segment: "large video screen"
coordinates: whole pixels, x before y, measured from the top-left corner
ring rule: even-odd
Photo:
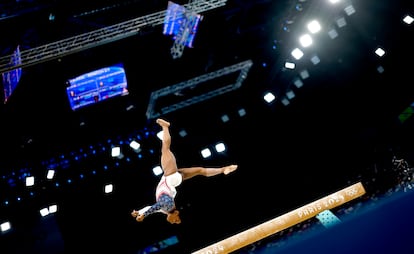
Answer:
[[[201,20],[201,15],[186,10],[184,6],[177,4],[173,2],[169,1],[168,4],[165,19],[164,18],[163,34],[168,35],[172,35],[174,40],[176,40],[177,36],[181,36],[180,39],[183,45],[188,47],[193,48],[193,44],[196,33],[198,29],[198,25]]]
[[[68,80],[68,85],[66,89],[71,109],[75,111],[86,106],[93,104],[115,97],[127,95],[129,93],[128,88],[125,70],[122,63],[109,66],[85,73],[74,78]]]

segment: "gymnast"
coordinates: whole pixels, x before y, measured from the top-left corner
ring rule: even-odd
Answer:
[[[150,206],[147,206],[139,210],[133,210],[130,215],[135,218],[139,222],[143,221],[145,217],[146,217],[157,212],[163,213],[167,215],[166,220],[172,224],[180,224],[181,222],[179,211],[176,207],[174,199],[177,193],[176,187],[180,185],[184,179],[186,180],[198,175],[209,177],[221,174],[225,174],[226,175],[234,171],[238,168],[238,165],[230,165],[222,167],[200,167],[178,168],[175,157],[170,149],[171,143],[171,136],[169,130],[170,124],[168,121],[161,119],[157,119],[156,122],[162,129],[161,165],[163,170],[163,174],[157,186],[155,195],[156,199],[156,203]]]

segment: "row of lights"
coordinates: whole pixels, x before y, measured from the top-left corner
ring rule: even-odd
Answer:
[[[41,208],[39,211],[40,216],[43,218],[56,213],[58,210],[58,205],[56,204],[50,204],[49,206]],[[0,224],[0,231],[1,233],[5,233],[9,232],[13,229],[12,226],[12,222],[8,220],[6,220]],[[104,187],[104,193],[108,194],[113,192],[113,185],[111,184],[106,184]]]
[[[200,153],[203,158],[207,158],[211,157],[214,153],[223,154],[226,150],[226,145],[222,142],[218,142],[213,145],[213,149],[209,147],[203,148]],[[48,207],[43,208],[39,210],[40,216],[44,217],[57,211],[57,205],[53,204]],[[5,232],[10,231],[11,227],[11,221],[6,221],[0,224],[0,228],[1,232]],[[27,187],[31,187],[35,185],[35,176],[27,176],[25,179],[25,184]],[[112,157],[122,158],[122,156],[120,157],[120,147],[112,147]],[[113,184],[109,183],[104,186],[104,193],[109,194],[107,193],[112,193],[114,188]],[[162,168],[158,165],[152,169],[154,175],[157,176],[161,175],[163,172]],[[55,170],[47,170],[47,179],[52,180],[55,175]],[[131,143],[135,150],[140,150],[141,145],[135,141]],[[162,136],[162,130],[157,136]]]
[[[300,36],[299,41],[300,45],[305,49],[313,44],[313,40],[311,34],[315,34],[321,31],[322,27],[320,23],[316,20],[313,20],[308,23],[307,28],[310,34],[307,33]],[[299,88],[303,86],[303,81],[309,77],[309,73],[307,70],[303,70],[299,73],[301,78],[297,77],[293,78],[293,83],[296,88]],[[281,99],[281,103],[286,106],[290,104],[291,99],[295,98],[295,94],[292,89],[288,89],[285,94]],[[268,91],[264,93],[263,98],[265,102],[269,104],[275,101],[277,97],[272,91]],[[304,52],[299,48],[294,48],[291,52],[292,57],[296,60],[300,60],[304,56]],[[283,68],[293,70],[297,67],[296,66],[295,62],[291,61],[285,61]],[[344,8],[345,13],[349,16],[356,12],[352,5],[349,5]],[[414,22],[414,18],[409,15],[405,15],[402,20],[408,25],[412,24]],[[386,54],[384,49],[378,46],[374,51],[377,56],[382,57]],[[346,20],[342,17],[336,20],[336,25],[340,28],[346,25]],[[332,39],[336,38],[339,35],[335,29],[331,29],[328,33],[329,37]],[[320,63],[320,59],[316,54],[310,58],[311,62],[315,65]],[[380,66],[376,69],[380,73],[384,72],[384,67]],[[331,0],[330,3],[336,4],[340,0]]]
[[[48,207],[45,207],[39,210],[40,216],[44,217],[57,212],[57,205],[53,204]],[[214,145],[214,152],[219,153],[224,153],[226,150],[226,146],[223,142],[219,142]],[[6,221],[0,224],[0,228],[1,232],[6,232],[10,231],[12,227],[10,221]],[[203,158],[208,158],[212,156],[213,152],[212,148],[206,147],[201,150],[201,154]],[[27,187],[33,186],[35,182],[34,176],[28,176],[25,181]],[[112,193],[114,188],[113,184],[109,183],[104,186],[104,193],[109,194],[107,193]],[[155,176],[160,176],[163,172],[162,168],[158,165],[152,169]],[[49,170],[47,174],[47,179],[53,179],[54,174],[55,174],[54,170]],[[117,151],[119,151],[119,147],[114,147],[112,150],[112,156],[116,155]],[[140,147],[138,144],[134,147]]]
[[[134,152],[138,153],[138,157],[142,157],[141,150],[142,152],[141,144],[136,139],[132,139],[129,144],[129,146]],[[117,158],[122,159],[124,156],[121,150],[121,146],[117,145],[118,146],[112,146],[111,152],[111,156]],[[23,176],[25,180],[25,186],[33,186],[35,183],[35,177],[28,173],[24,173]],[[47,170],[46,178],[49,180],[53,179],[56,173],[55,167],[50,166],[50,169]],[[211,156],[213,152],[208,148],[206,148],[201,151],[201,155],[203,158],[207,158]],[[223,153],[225,149],[225,145],[223,143],[219,143],[214,146],[217,153]],[[223,114],[221,117],[222,122],[227,122],[231,120],[228,114]],[[240,108],[237,112],[240,117],[246,116],[246,112],[244,108]],[[74,155],[73,158],[78,161],[82,158],[87,156]],[[184,130],[180,130],[180,136],[185,137],[188,133]],[[161,140],[162,134],[162,130],[155,135]],[[66,158],[62,154],[61,158]],[[68,160],[65,160],[67,164],[69,163]],[[118,143],[123,144],[123,141]],[[67,168],[69,165],[66,165]],[[94,154],[96,155],[96,151]]]
[[[222,142],[217,142],[202,149],[200,151],[201,156],[206,159],[211,157],[215,154],[222,154],[226,152],[227,148],[226,144]],[[39,212],[42,217],[44,217],[57,212],[58,207],[55,203],[51,205],[40,209]],[[142,146],[138,139],[130,139],[129,146],[132,150],[140,155],[142,150]],[[125,157],[122,153],[121,146],[112,146],[111,151],[111,157],[121,159]],[[35,185],[36,180],[34,176],[27,174],[25,177],[25,184],[27,187],[31,187]],[[10,221],[6,221],[0,224],[0,228],[1,232],[7,232],[12,229],[12,225]],[[48,169],[46,174],[46,178],[50,181],[56,176],[56,169]],[[109,183],[104,185],[104,194],[112,193],[114,189],[113,184]],[[162,168],[158,165],[153,167],[152,171],[155,176],[160,176],[163,172]],[[228,114],[223,114],[220,118],[223,123],[230,121],[230,118]],[[244,108],[240,108],[237,112],[239,117],[242,117],[246,115],[246,111]],[[188,133],[184,130],[181,130],[179,133],[181,137],[185,137]],[[162,138],[162,130],[155,134],[161,140]],[[121,145],[125,142],[120,142]],[[149,136],[148,132],[146,136]],[[79,156],[74,156],[77,158]]]

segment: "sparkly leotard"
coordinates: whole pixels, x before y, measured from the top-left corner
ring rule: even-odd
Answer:
[[[158,183],[155,196],[156,196],[156,203],[151,206],[148,210],[144,212],[144,216],[150,215],[150,214],[158,212],[162,212],[166,213],[169,212],[174,209],[175,206],[174,199],[176,195],[176,190],[174,186],[168,184],[167,177],[163,176],[162,176],[159,183]]]

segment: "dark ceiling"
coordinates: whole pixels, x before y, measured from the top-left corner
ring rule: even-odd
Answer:
[[[351,1],[332,6],[326,1],[262,1],[230,0],[224,6],[205,12],[192,48],[185,48],[182,58],[174,59],[169,52],[174,40],[162,34],[162,25],[145,27],[136,35],[62,56],[23,68],[20,82],[9,101],[1,106],[2,150],[0,157],[0,172],[4,180],[24,169],[34,175],[57,163],[63,179],[73,178],[73,185],[67,184],[58,189],[46,184],[35,190],[36,198],[0,208],[17,218],[24,217],[27,231],[39,229],[50,230],[62,238],[68,251],[75,253],[82,248],[103,250],[117,247],[119,252],[131,253],[172,235],[178,235],[183,253],[192,251],[341,188],[366,176],[374,164],[388,161],[393,155],[410,156],[412,149],[411,120],[401,124],[397,116],[414,101],[411,86],[411,65],[405,65],[413,56],[413,26],[402,23],[402,17],[413,12],[407,1],[358,1],[352,4],[356,12],[348,16],[344,9]],[[183,225],[169,226],[162,217],[155,216],[138,225],[128,216],[131,210],[152,202],[157,179],[151,175],[151,167],[158,162],[159,141],[153,135],[159,128],[145,115],[151,92],[246,60],[253,60],[253,65],[241,87],[236,90],[161,116],[172,122],[173,146],[180,166],[238,164],[240,169],[232,175],[213,179],[197,179],[180,187],[177,202],[183,210]],[[7,56],[19,44],[22,51],[166,9],[167,1],[132,0],[128,1],[38,1],[11,1],[0,5],[1,53]],[[113,99],[76,111],[70,110],[65,91],[67,80],[85,72],[120,62],[125,65],[130,95]],[[292,59],[290,52],[297,44],[297,38],[309,18],[322,18],[322,35],[317,36],[314,45],[297,64],[297,70],[283,68],[284,61]],[[115,143],[137,134],[145,137],[141,159],[132,153],[121,160],[111,158],[108,150],[78,161],[75,157],[106,146],[109,140]],[[57,234],[51,226],[38,226],[34,215],[25,214],[51,201],[61,204],[61,211],[56,216]],[[226,155],[208,160],[200,158],[199,149],[224,140],[230,149]],[[107,165],[109,170],[76,182],[78,174]],[[18,232],[13,236],[0,236],[18,242],[22,237],[31,247],[38,238]],[[102,196],[101,185],[109,181],[117,183],[113,197]],[[3,198],[13,199],[22,189],[3,187]],[[301,88],[294,87],[293,82],[306,69],[310,74]],[[276,102],[268,105],[261,99],[266,90],[277,94]],[[287,106],[280,103],[290,89],[296,94]],[[382,59],[373,53],[378,45],[387,51]],[[332,39],[327,35],[330,28],[336,28],[339,37]],[[336,22],[342,16],[346,21],[346,26],[340,28]],[[316,54],[322,62],[315,65],[310,60]],[[230,122],[222,122],[221,117],[226,113]],[[238,116],[239,109],[247,111],[245,116]],[[62,167],[62,154],[69,162]],[[188,135],[183,137],[177,134],[184,129]],[[378,70],[379,65],[385,69],[382,74]],[[96,236],[99,240],[91,240],[89,236]]]

